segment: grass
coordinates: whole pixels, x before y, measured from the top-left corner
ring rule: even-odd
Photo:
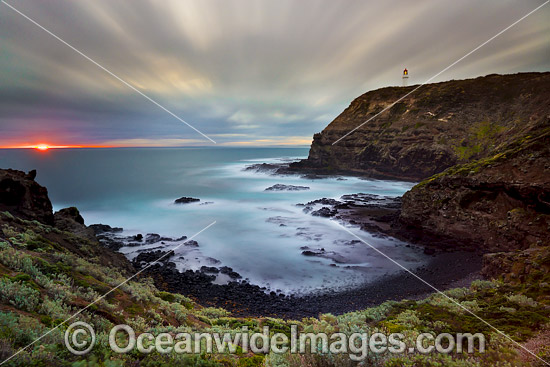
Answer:
[[[452,146],[460,162],[466,162],[473,158],[478,157],[491,151],[494,150],[496,138],[507,128],[498,123],[485,120],[471,126],[469,130],[468,137],[460,140],[459,142]]]
[[[449,177],[456,175],[467,175],[471,173],[477,173],[489,166],[494,165],[511,158],[527,150],[532,146],[537,144],[550,134],[550,127],[541,130],[536,136],[527,135],[515,141],[503,148],[497,153],[492,156],[453,166],[440,173],[434,175],[422,181],[413,187],[413,190],[422,188],[431,183],[436,183],[440,178]]]

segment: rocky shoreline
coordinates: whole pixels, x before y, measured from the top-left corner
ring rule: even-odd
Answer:
[[[157,252],[147,254],[154,263],[141,274],[153,278],[157,287],[166,291],[183,294],[193,298],[201,305],[223,307],[237,316],[266,316],[299,319],[305,317],[315,317],[323,313],[340,314],[379,304],[389,300],[417,299],[435,290],[404,271],[384,278],[354,289],[302,296],[289,296],[274,292],[266,293],[264,289],[245,281],[232,281],[223,285],[211,283],[214,277],[202,271],[191,271],[179,272],[173,263],[168,260],[154,262],[167,253]],[[480,278],[481,258],[478,254],[471,252],[455,252],[436,255],[427,265],[415,270],[415,274],[436,288],[441,290],[456,286],[465,286],[473,280]],[[133,261],[135,269],[143,269],[143,263]]]
[[[101,243],[92,247],[105,264],[113,264],[131,275],[153,262],[139,277],[151,276],[158,288],[192,297],[201,305],[223,307],[240,316],[271,316],[295,319],[326,313],[340,314],[378,304],[385,301],[420,297],[434,290],[405,272],[382,277],[370,283],[351,289],[314,294],[289,296],[251,284],[237,273],[214,259],[198,270],[179,271],[171,260],[172,254],[164,252],[179,244],[194,256],[200,249],[200,244],[184,236],[171,238],[152,233],[143,235],[124,236],[122,228],[115,228],[101,224],[86,226],[76,207],[63,209],[53,214],[46,190],[35,183],[32,176],[19,171],[1,170],[4,186],[9,187],[10,200],[2,200],[2,209],[18,215],[29,215],[28,219],[45,218],[60,230],[75,233],[93,243]],[[391,212],[398,210],[400,200],[364,194],[343,195],[339,200],[321,199],[299,205],[303,211],[313,215],[327,216],[363,227],[371,233],[375,232],[382,236],[392,232],[387,230]],[[439,289],[446,289],[479,276],[481,265],[481,256],[474,252],[437,252],[426,265],[415,270],[417,275]],[[138,248],[144,246],[131,262],[119,252],[126,246]],[[11,188],[34,186],[39,189],[18,190],[29,194],[12,198]],[[371,211],[374,215],[370,224],[365,221],[366,216],[362,214],[353,219],[357,210]],[[303,256],[331,256],[310,248]],[[228,280],[227,284],[216,284],[215,279],[220,273]],[[165,254],[165,260],[156,261]],[[77,253],[82,250],[75,247]]]
[[[135,269],[143,271],[141,275],[151,277],[159,289],[182,294],[194,298],[199,304],[224,308],[239,316],[267,316],[298,319],[303,317],[316,316],[322,313],[340,314],[379,304],[385,301],[418,298],[435,290],[404,271],[383,277],[361,286],[343,290],[314,293],[305,295],[287,295],[252,284],[232,269],[221,265],[216,259],[212,259],[212,266],[203,266],[198,270],[178,270],[174,262],[175,256],[172,251],[157,248],[180,242],[183,247],[199,247],[198,241],[187,241],[185,236],[175,239],[153,234],[123,237],[121,228],[112,228],[106,225],[91,225],[97,237],[104,246],[116,251],[125,246],[137,246],[159,243],[163,245],[151,250],[142,250],[131,262]],[[372,234],[379,236],[396,236],[398,232],[393,224],[401,206],[401,199],[360,193],[341,196],[340,200],[323,198],[303,204],[296,204],[307,214],[326,217],[342,222],[358,226]],[[414,270],[415,274],[438,289],[467,285],[473,280],[480,278],[481,255],[473,251],[459,251],[447,252],[436,250],[435,246],[425,248],[424,252],[432,256],[426,265]],[[302,256],[324,257],[339,261],[323,250],[303,247]],[[220,284],[215,280],[219,274],[224,274],[227,284]]]

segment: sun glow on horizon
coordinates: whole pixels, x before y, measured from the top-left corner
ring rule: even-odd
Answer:
[[[44,144],[40,144],[36,146],[35,149],[42,151],[45,151],[51,148],[48,145]]]

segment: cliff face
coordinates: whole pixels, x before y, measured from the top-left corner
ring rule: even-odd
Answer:
[[[46,224],[52,225],[54,221],[54,217],[52,211],[52,205],[48,197],[47,189],[34,181],[36,175],[36,171],[32,171],[27,174],[25,172],[13,170],[4,170],[0,169],[0,211],[8,211],[22,218],[30,220],[37,220]]]
[[[509,145],[494,156],[453,167],[418,184],[403,196],[400,220],[414,233],[418,240],[429,238],[451,246],[464,245],[476,246],[488,251],[509,251],[550,245],[550,140],[550,120],[531,127],[531,134]]]
[[[368,92],[359,97],[320,133],[314,135],[308,159],[291,165],[291,169],[315,171],[321,173],[350,173],[374,177],[418,181],[437,173],[457,164],[491,156],[513,141],[528,134],[529,129],[545,119],[549,112],[550,90],[550,73],[522,73],[511,75],[491,75],[474,79],[453,81],[425,85],[377,117],[334,145],[331,145],[347,133],[378,113],[415,87],[390,87]]]

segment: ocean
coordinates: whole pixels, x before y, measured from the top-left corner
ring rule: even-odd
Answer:
[[[247,165],[264,162],[271,163],[306,158],[308,148],[197,148],[51,149],[47,151],[27,149],[0,149],[0,167],[26,170],[37,169],[37,182],[47,187],[55,210],[70,206],[78,207],[87,224],[101,223],[123,228],[126,235],[154,233],[170,237],[191,236],[211,223],[216,223],[196,237],[199,247],[181,246],[172,260],[180,270],[191,269],[196,270],[203,266],[228,266],[252,283],[287,294],[305,294],[318,291],[346,289],[359,286],[400,270],[397,266],[343,230],[335,220],[306,214],[298,204],[322,198],[339,199],[343,194],[366,193],[392,197],[401,195],[411,187],[412,183],[380,180],[368,180],[352,177],[308,179],[297,176],[283,176],[244,170]],[[392,238],[381,238],[347,225],[348,229],[411,270],[425,264],[428,258],[419,249]],[[175,244],[157,244],[122,248],[121,252],[132,258],[145,249],[168,249]],[[274,184],[308,186],[307,191],[264,191]],[[320,250],[333,254],[332,258],[302,255],[305,249]],[[174,204],[174,200],[183,196],[199,198],[200,202],[180,205]],[[220,275],[216,282],[222,283],[229,280]]]

